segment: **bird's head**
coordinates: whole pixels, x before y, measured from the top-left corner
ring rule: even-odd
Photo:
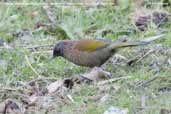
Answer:
[[[60,42],[56,44],[53,50],[53,58],[60,56],[64,56],[64,51],[65,43],[64,42]]]

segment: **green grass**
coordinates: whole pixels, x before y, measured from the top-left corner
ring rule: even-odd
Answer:
[[[58,40],[65,39],[69,39],[92,38],[109,40],[114,41],[125,34],[132,39],[130,40],[136,40],[157,34],[154,24],[149,24],[147,30],[142,32],[141,31],[131,32],[128,30],[135,29],[135,26],[130,18],[130,13],[133,12],[134,8],[131,4],[124,2],[115,6],[109,5],[104,7],[87,9],[86,7],[82,6],[63,8],[60,6],[53,6],[53,12],[57,18],[60,26],[68,35],[64,35],[61,31],[55,30],[43,30],[33,33],[31,38],[26,42],[22,40],[20,34],[19,36],[13,35],[24,29],[32,31],[35,27],[37,23],[50,23],[41,5],[37,6],[30,5],[28,6],[11,6],[0,4],[0,39],[16,47],[14,50],[4,49],[0,50],[0,60],[5,61],[5,65],[0,68],[0,85],[9,87],[16,86],[20,82],[27,82],[38,77],[27,64],[25,56],[27,56],[32,66],[39,74],[49,78],[54,78],[58,79],[68,77],[86,72],[88,71],[88,69],[73,65],[73,64],[61,58],[50,61],[52,55],[48,53],[43,53],[33,54],[28,49],[22,48],[29,46],[50,44],[55,45]],[[120,89],[116,93],[112,93],[111,84],[107,85],[111,88],[104,92],[109,95],[109,99],[103,103],[99,104],[99,101],[94,101],[87,98],[101,94],[96,86],[88,85],[83,85],[80,90],[72,90],[69,94],[73,95],[74,103],[69,105],[63,106],[59,110],[64,113],[73,113],[78,112],[82,114],[101,114],[111,106],[128,109],[129,113],[132,114],[136,111],[140,111],[141,103],[141,98],[143,95],[147,96],[146,106],[141,113],[144,114],[158,114],[162,108],[170,109],[171,105],[171,92],[166,92],[160,93],[157,88],[164,87],[168,87],[171,83],[168,81],[164,81],[157,79],[144,89],[135,90],[134,85],[143,80],[148,80],[155,75],[153,70],[148,71],[150,65],[155,59],[160,60],[161,65],[164,64],[164,60],[170,56],[166,54],[158,54],[158,53],[141,60],[143,61],[132,66],[128,66],[112,65],[109,61],[105,67],[106,70],[112,72],[113,78],[121,76],[132,76],[131,79],[116,81],[118,82],[113,83],[119,85]],[[163,65],[161,69],[159,66],[154,66],[155,71],[159,67],[157,75],[167,80],[170,80],[170,75],[171,71],[164,68],[170,69],[171,65]],[[165,40],[155,41],[152,45],[160,44],[165,48],[171,48],[171,32],[165,32]],[[136,51],[136,48],[126,49],[120,52],[124,56],[130,59],[135,56],[132,50]],[[160,28],[162,28],[169,31],[171,28],[171,19]],[[3,95],[0,95],[0,101],[5,101]],[[34,11],[39,13],[35,16],[31,16]],[[163,9],[170,12],[170,8]],[[28,0],[24,0],[22,1],[29,2]],[[104,33],[109,30],[111,32]],[[71,2],[77,2],[77,0]],[[47,49],[43,49],[42,52]],[[164,8],[158,7],[162,9]]]

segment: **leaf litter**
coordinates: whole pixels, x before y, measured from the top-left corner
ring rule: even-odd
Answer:
[[[130,78],[132,77],[127,77],[111,78],[113,77],[111,73],[104,70],[100,68],[95,68],[90,71],[90,72],[83,74],[82,74],[68,78],[60,79],[52,83],[51,83],[47,80],[42,78],[42,82],[41,83],[37,80],[32,80],[27,83],[23,85],[21,85],[17,88],[1,88],[2,94],[6,97],[3,99],[10,97],[11,97],[15,100],[17,100],[17,104],[13,100],[8,103],[6,103],[6,99],[2,104],[4,104],[1,112],[5,113],[12,109],[12,111],[15,110],[23,110],[19,112],[21,113],[30,113],[35,111],[35,112],[40,110],[46,112],[58,109],[60,109],[60,107],[65,105],[69,105],[75,102],[71,92],[70,91],[72,90],[77,91],[74,89],[77,89],[82,86],[85,86],[85,84],[92,85],[94,85],[98,87],[99,95],[92,96],[88,97],[88,100],[92,100],[98,102],[102,104],[108,100],[111,96],[105,92],[112,89],[114,95],[120,88],[120,86],[114,85],[113,84],[114,81],[121,80]],[[160,46],[152,45],[150,48],[150,46],[145,49],[141,49],[133,51],[133,55],[143,54],[147,52],[152,49],[156,49],[145,58],[141,59],[139,59],[140,64],[145,59],[151,59],[150,61],[154,62],[156,61],[160,63],[160,65],[158,66],[149,65],[149,67],[150,71],[158,69],[158,73],[161,70],[165,70],[165,68],[167,68],[171,67],[169,62],[171,53],[170,48],[164,48]],[[153,81],[153,78],[152,81],[148,81],[144,82],[144,79],[141,83],[137,83],[135,87],[147,87],[146,83],[148,83],[148,87]],[[120,60],[118,61],[119,58],[123,60],[128,61],[127,60],[124,56],[120,55],[113,59],[115,59],[115,65],[120,64]],[[14,96],[5,96],[6,92],[12,93],[10,94]],[[108,84],[112,84],[111,88],[110,86],[109,88]],[[154,60],[153,56],[155,56],[157,57]],[[163,61],[163,57],[160,55],[165,56]],[[168,86],[169,85],[164,86],[167,88]],[[155,55],[159,55],[161,56],[157,56]],[[19,107],[19,109],[17,108],[15,107]],[[156,71],[155,74],[156,76]],[[14,104],[14,109],[13,107]]]
[[[42,79],[42,83],[37,80],[32,80],[28,82],[24,82],[17,88],[1,88],[0,91],[2,91],[1,94],[6,100],[2,102],[0,106],[2,110],[0,110],[3,114],[10,112],[10,110],[13,114],[15,109],[19,113],[32,113],[37,112],[42,113],[46,113],[58,110],[65,105],[72,105],[75,101],[71,91],[76,90],[74,91],[79,91],[82,86],[94,85],[97,86],[99,94],[98,95],[90,96],[87,98],[97,102],[104,103],[112,96],[106,93],[111,89],[114,95],[119,89],[120,91],[120,86],[114,85],[113,82],[120,80],[127,79],[131,77],[126,77],[122,79],[121,77],[117,78],[111,78],[113,77],[111,73],[104,70],[105,69],[93,68],[90,72],[68,78],[60,79],[52,83],[47,79]],[[160,47],[153,46],[155,47],[148,47],[145,49],[134,50],[132,55],[136,55],[141,54],[133,60],[134,65],[137,64],[143,64],[144,61],[152,61],[148,67],[148,71],[152,72],[156,75],[163,70],[168,70],[169,73],[171,66],[170,57],[171,53],[170,48],[166,48]],[[152,20],[158,27],[164,23],[168,20],[168,15],[164,13],[153,12],[152,14],[143,16],[139,16],[135,23],[137,27],[141,30],[145,30],[148,22]],[[26,44],[32,40],[32,32],[25,30],[18,34],[21,38],[21,40],[26,41]],[[124,61],[126,66],[128,58],[123,55],[117,55],[113,60],[112,64],[117,65],[121,64],[121,61]],[[122,109],[113,107],[108,109],[103,113],[116,112],[117,114],[122,113],[127,113],[127,109]],[[53,19],[54,14],[47,14],[51,13],[48,7],[44,7],[49,19],[52,24],[56,23],[56,19]],[[153,81],[153,79],[145,82],[144,80],[136,84],[136,86],[140,86],[143,88],[147,87],[145,83],[148,83],[148,87]],[[68,33],[68,30],[59,26],[59,29],[63,31],[71,40],[74,36]],[[166,84],[163,88],[155,87],[161,92],[165,92],[170,87]],[[110,27],[109,30],[101,30],[102,36],[112,32]],[[36,29],[42,27],[47,27],[43,24],[39,23],[35,27]],[[161,109],[161,113],[169,112],[169,109]],[[156,78],[163,83],[163,82],[167,81],[160,78]],[[151,53],[142,58],[142,56],[150,51]],[[37,12],[33,12],[33,15],[37,15]],[[107,85],[112,83],[112,86]],[[12,93],[10,95],[5,93]],[[10,100],[7,98],[13,98]],[[153,50],[152,52],[149,50]]]
[[[90,72],[83,74],[64,79],[61,79],[56,81],[52,83],[47,83],[47,81],[42,81],[46,84],[40,84],[42,83],[35,81],[37,80],[30,81],[30,82],[23,85],[17,89],[7,89],[1,88],[2,91],[3,89],[5,93],[1,92],[3,95],[7,92],[17,93],[14,99],[19,95],[18,100],[24,109],[21,109],[27,112],[28,112],[32,110],[37,111],[41,109],[46,109],[46,111],[55,110],[56,110],[56,107],[59,107],[63,105],[68,105],[74,103],[74,100],[70,92],[70,90],[78,89],[79,85],[81,85],[86,86],[83,84],[93,85],[95,84],[99,89],[99,96],[92,96],[87,99],[91,100],[95,100],[97,102],[104,102],[111,97],[110,96],[110,95],[105,93],[105,91],[109,90],[106,88],[113,89],[114,94],[118,91],[120,87],[115,85],[112,86],[112,88],[107,85],[107,83],[111,83],[114,81],[118,81],[114,78],[112,81],[112,74],[100,68],[95,68],[90,71]],[[162,47],[158,47],[152,54],[148,55],[147,59],[151,58],[152,60],[150,61],[153,61],[153,56],[157,54],[165,56],[167,56],[171,54],[168,53],[170,49],[167,49]],[[168,69],[168,64],[171,67],[168,61],[169,61],[170,58],[165,58],[166,60],[161,59],[160,60],[161,56],[157,56],[156,61],[160,61],[161,65],[159,66],[159,70],[165,69],[166,65]],[[137,53],[145,53],[141,50],[136,50],[133,55],[137,55]],[[150,50],[149,48],[155,49],[153,48],[155,47],[148,47],[147,50],[146,51]],[[153,66],[149,65],[149,69]],[[154,70],[158,67],[153,67]],[[6,109],[5,108],[5,104],[3,109],[8,110]],[[118,80],[122,79],[122,78],[118,78]],[[6,104],[6,101],[2,102]],[[124,57],[120,56],[118,56],[122,58]],[[127,79],[127,77],[124,78]],[[153,81],[149,82],[152,83],[152,82]]]

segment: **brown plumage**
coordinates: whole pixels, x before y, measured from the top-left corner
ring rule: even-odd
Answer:
[[[79,40],[65,40],[58,43],[56,45],[53,51],[53,57],[61,56],[77,65],[81,66],[92,67],[96,66],[100,66],[106,62],[112,55],[114,55],[117,50],[118,49],[124,47],[136,46],[148,44],[148,42],[137,41],[133,42],[107,42],[99,40],[87,39],[83,39]]]

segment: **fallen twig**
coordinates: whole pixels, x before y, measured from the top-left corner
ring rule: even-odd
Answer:
[[[50,47],[54,45],[52,44],[47,44],[43,45],[39,45],[31,46],[23,47],[26,49],[35,49],[39,48]]]
[[[147,81],[145,81],[135,87],[137,89],[141,88],[148,85],[150,83],[160,77],[158,75],[154,75],[156,76],[150,77],[152,78]]]
[[[33,56],[35,54],[43,54],[41,53],[46,54],[50,54],[54,51],[50,50],[46,50],[48,51],[36,51],[32,52]]]
[[[141,57],[134,63],[137,63],[141,61],[141,60],[156,50],[154,49],[152,49],[150,50]]]
[[[132,59],[127,62],[127,65],[131,66],[129,65],[131,65],[139,62],[143,59],[150,54],[156,50],[154,49],[150,49],[148,52],[143,55],[141,55],[141,54]],[[165,34],[160,34],[160,35],[149,37],[146,38],[140,41],[146,42],[150,42],[149,43],[155,40],[162,39]]]
[[[10,109],[14,111],[15,110],[17,110],[18,114],[20,113],[21,114],[21,110],[19,106],[15,101],[11,100],[6,100],[5,102],[5,106],[3,110],[3,113],[1,114],[7,114],[7,110]]]
[[[42,81],[46,82],[50,80],[53,81],[51,80],[56,80],[56,78],[54,77],[45,77],[43,76],[39,77],[41,76],[38,77],[33,79],[28,82],[31,82]]]
[[[72,77],[58,80],[52,83],[47,87],[49,94],[51,94],[64,88],[72,89],[74,85],[78,84],[82,84],[85,83],[90,84],[91,82],[96,84],[101,81],[104,80],[109,79],[111,78],[111,74],[109,72],[105,71],[100,68],[94,67],[96,68],[94,68],[89,72],[82,75]],[[119,79],[116,79],[115,78],[115,82],[117,80]],[[110,82],[113,82],[114,80],[112,81]],[[122,78],[118,78],[120,79]],[[104,83],[106,83],[105,81]]]
[[[139,62],[150,54],[155,51],[155,49],[151,49],[143,55],[141,54],[132,59],[127,62],[127,65],[131,66],[132,65]]]
[[[17,88],[5,87],[0,87],[0,91],[6,91],[4,90],[11,91],[16,91],[20,89]]]
[[[124,77],[120,77],[107,80],[99,82],[99,83],[96,84],[98,85],[103,85],[109,83],[111,83],[118,80],[127,79],[132,78],[132,76],[128,76]]]

